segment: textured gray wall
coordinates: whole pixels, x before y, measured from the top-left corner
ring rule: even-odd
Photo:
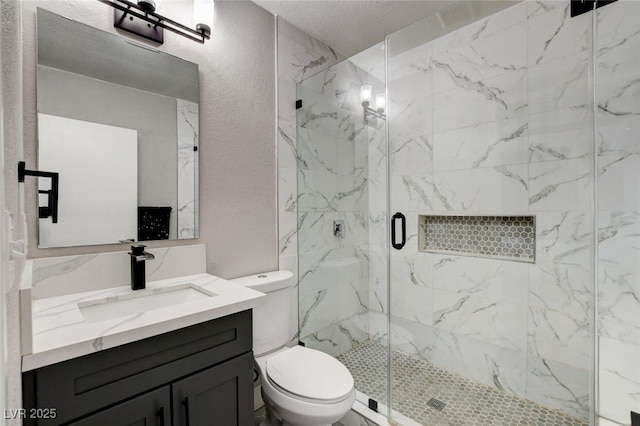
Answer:
[[[4,186],[4,208],[7,214],[1,211],[3,226],[1,243],[3,254],[8,254],[4,250],[15,249],[10,258],[3,256],[0,266],[2,277],[3,305],[0,310],[3,316],[1,320],[6,336],[6,353],[1,347],[6,376],[5,394],[0,402],[6,408],[21,408],[21,404],[20,347],[20,333],[18,295],[18,280],[24,268],[24,257],[19,254],[25,247],[19,242],[26,236],[23,226],[23,205],[20,194],[20,188],[16,178],[17,162],[23,157],[22,128],[21,42],[19,20],[20,4],[18,0],[2,0],[0,4],[2,84],[1,92],[2,110],[2,129],[4,164],[3,182]],[[7,425],[21,425],[21,420],[6,420]],[[7,226],[8,217],[10,217],[11,227]],[[15,242],[10,248],[9,242]]]
[[[150,248],[201,243],[207,244],[208,272],[227,278],[277,269],[277,228],[275,138],[275,81],[274,16],[249,1],[217,1],[213,39],[202,45],[170,33],[165,33],[165,43],[157,49],[199,64],[200,70],[200,239],[168,242],[149,242]],[[36,163],[36,112],[35,9],[41,7],[106,31],[117,33],[112,24],[113,10],[109,7],[96,1],[64,0],[22,1],[24,81],[24,136],[25,156],[28,167]],[[30,258],[125,250],[127,245],[116,245],[50,249],[37,249],[35,181],[25,184],[25,194]]]

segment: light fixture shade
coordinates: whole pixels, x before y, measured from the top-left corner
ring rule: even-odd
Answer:
[[[193,0],[193,23],[197,31],[204,32],[207,36],[214,29],[214,0]]]
[[[360,95],[361,97],[361,101],[363,105],[368,106],[372,99],[372,86],[367,84],[363,84],[361,87],[361,91]]]
[[[375,107],[378,112],[384,112],[386,105],[386,100],[385,93],[383,92],[377,92],[375,98]]]

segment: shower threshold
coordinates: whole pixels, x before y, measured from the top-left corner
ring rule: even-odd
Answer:
[[[587,426],[588,422],[539,405],[531,401],[514,396],[448,371],[436,367],[427,361],[393,350],[392,393],[393,410],[422,425],[444,426],[473,425],[478,426],[511,425],[552,426]],[[366,341],[337,357],[349,370],[354,377],[356,389],[370,397],[386,405],[386,392],[387,350],[385,346],[373,341]]]

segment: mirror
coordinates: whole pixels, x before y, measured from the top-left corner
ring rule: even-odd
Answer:
[[[38,170],[59,172],[58,223],[47,217],[39,219],[39,247],[46,248],[166,239],[198,238],[198,65],[39,8],[37,12],[37,95],[38,127]],[[47,206],[48,179],[39,179],[39,207]]]

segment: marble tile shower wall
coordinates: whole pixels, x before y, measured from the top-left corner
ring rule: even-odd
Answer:
[[[621,1],[597,10],[597,83],[596,88],[597,110],[596,114],[597,136],[599,235],[598,259],[599,285],[599,416],[629,425],[629,410],[640,412],[640,264],[640,196],[637,186],[640,181],[640,102],[638,53],[640,49],[640,28],[637,18],[640,14],[640,2]]]
[[[394,57],[394,36],[390,36],[389,69],[391,210],[407,214],[408,243],[401,251],[393,251],[391,261],[392,344],[402,351],[425,358],[436,365],[541,404],[586,419],[590,416],[589,386],[592,357],[591,323],[594,296],[590,255],[591,222],[590,207],[590,172],[592,143],[589,80],[590,15],[569,18],[569,1],[527,1]],[[537,226],[536,264],[418,252],[418,214],[535,214]]]
[[[296,167],[298,162],[297,153],[296,116],[295,102],[297,98],[295,84],[333,65],[344,57],[330,47],[278,17],[277,22],[278,32],[277,36],[278,120],[278,148],[277,152],[278,190],[278,226],[279,248],[279,269],[293,271],[297,283],[298,260],[297,256],[298,232],[297,217],[298,205]],[[292,343],[298,339],[298,284],[293,291],[290,333]]]

